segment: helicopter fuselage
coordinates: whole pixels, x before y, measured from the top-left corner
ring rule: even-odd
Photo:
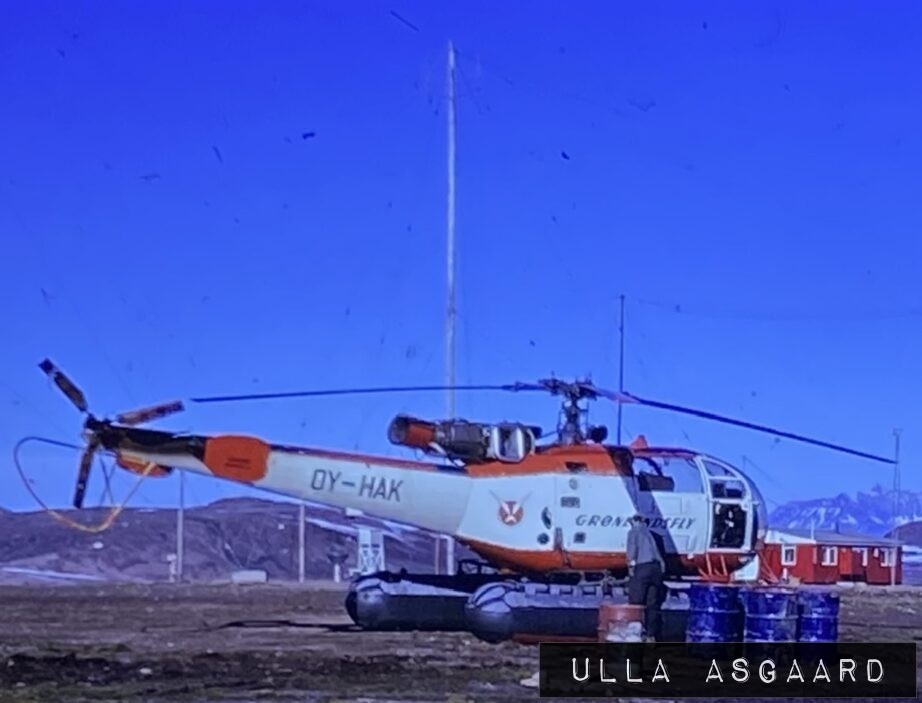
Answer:
[[[766,506],[755,484],[737,469],[716,458],[683,448],[650,448],[641,437],[627,447],[606,445],[607,427],[590,425],[584,401],[605,400],[661,409],[761,432],[888,464],[896,460],[701,410],[599,388],[589,381],[567,382],[552,378],[533,383],[456,386],[415,386],[316,390],[192,398],[199,403],[360,394],[454,390],[549,393],[562,399],[555,443],[537,446],[548,435],[538,427],[517,423],[479,423],[457,418],[434,422],[398,414],[387,431],[390,442],[425,454],[427,462],[274,444],[252,436],[181,434],[138,427],[183,409],[178,401],[118,414],[114,421],[95,419],[81,390],[47,358],[39,367],[85,417],[86,445],[79,466],[73,506],[81,508],[94,456],[101,450],[111,453],[122,468],[149,476],[167,476],[177,468],[299,499],[338,507],[452,536],[490,563],[470,573],[467,559],[456,564],[449,575],[377,572],[354,579],[346,600],[346,611],[362,629],[466,630],[489,642],[517,637],[597,637],[599,605],[619,600],[614,588],[628,571],[627,536],[635,515],[647,521],[664,554],[667,582],[687,577],[754,580],[761,576],[758,558],[767,528]]]
[[[737,469],[715,458],[687,450],[646,448],[633,450],[590,443],[542,447],[515,462],[493,461],[464,465],[448,462],[426,462],[270,444],[256,438],[236,435],[193,436],[107,424],[96,431],[104,447],[115,452],[120,466],[137,472],[153,463],[161,474],[178,468],[300,499],[344,508],[450,535],[496,566],[523,573],[605,570],[619,576],[627,572],[626,541],[630,518],[640,512],[661,541],[669,576],[695,575],[714,569],[729,573],[753,560],[766,527],[764,505],[755,485]]]

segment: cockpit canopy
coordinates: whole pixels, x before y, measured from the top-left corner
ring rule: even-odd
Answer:
[[[644,448],[634,451],[633,468],[639,491],[663,494],[704,494],[712,500],[714,532],[711,546],[735,548],[741,547],[748,533],[748,544],[757,549],[764,540],[767,528],[767,507],[757,485],[739,469],[717,458],[684,450]],[[752,516],[752,529],[748,531],[745,525],[747,514]]]
[[[634,453],[633,469],[641,489],[682,493],[699,493],[706,492],[714,498],[741,499],[756,495],[754,485],[741,471],[721,460],[689,451],[645,449]]]

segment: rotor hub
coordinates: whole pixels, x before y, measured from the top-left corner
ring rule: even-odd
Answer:
[[[562,396],[562,402],[560,414],[561,418],[558,428],[558,442],[563,445],[571,445],[584,443],[589,439],[600,442],[607,434],[606,428],[593,428],[588,426],[588,408],[581,406],[581,401],[595,399],[599,396],[589,380],[570,382],[553,378],[541,380],[538,384],[553,394]]]

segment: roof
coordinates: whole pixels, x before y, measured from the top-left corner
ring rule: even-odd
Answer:
[[[820,529],[815,530],[790,528],[779,529],[771,527],[765,540],[770,543],[803,543],[845,546],[868,547],[892,547],[900,545],[904,542],[874,536]]]

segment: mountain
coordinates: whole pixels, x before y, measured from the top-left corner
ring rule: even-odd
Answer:
[[[771,513],[768,524],[774,528],[825,529],[834,530],[838,527],[843,531],[883,537],[897,526],[922,520],[922,493],[900,491],[895,521],[894,514],[895,492],[877,486],[868,493],[858,493],[856,499],[844,493],[834,497],[790,502],[780,506]]]
[[[55,578],[70,574],[113,580],[168,580],[170,570],[167,558],[176,552],[176,511],[172,509],[125,509],[110,529],[98,534],[82,532],[62,524],[44,512],[0,512],[0,573],[25,575],[43,573]],[[184,575],[193,580],[226,580],[234,570],[265,569],[270,581],[298,579],[298,508],[296,504],[239,497],[185,510]],[[338,509],[310,504],[306,510],[305,553],[306,577],[332,579],[333,567],[328,555],[339,549],[348,555],[344,568],[344,577],[356,563],[357,528],[366,526],[382,530],[387,569],[432,573],[435,561],[435,535],[424,530],[368,517],[351,518]],[[63,511],[66,516],[85,525],[97,525],[108,516],[108,508]],[[458,545],[455,554],[458,559],[474,556]]]

